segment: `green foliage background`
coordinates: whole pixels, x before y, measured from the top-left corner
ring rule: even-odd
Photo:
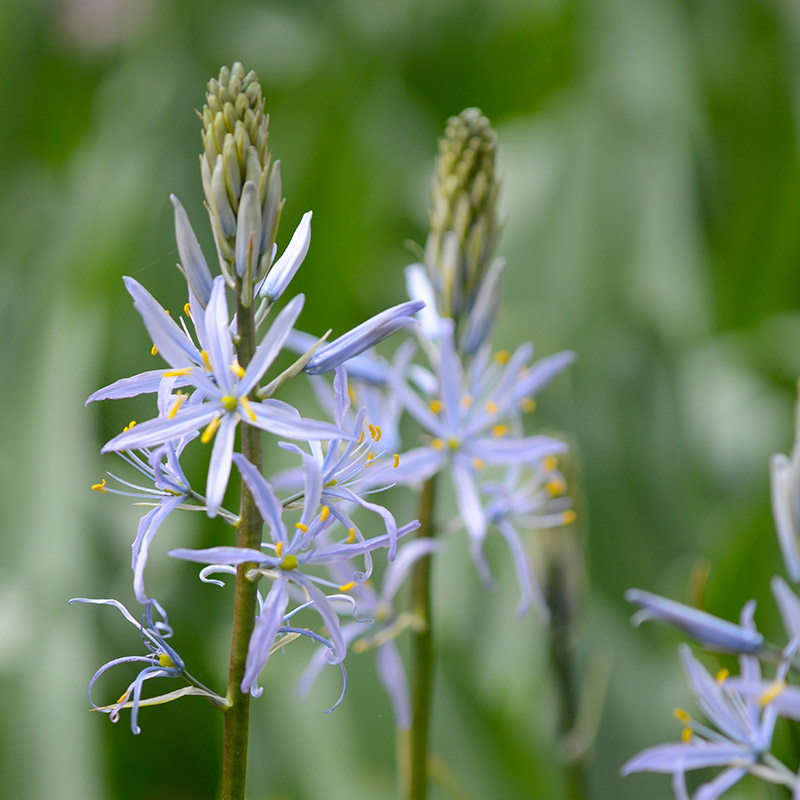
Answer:
[[[148,406],[122,403],[83,409],[84,398],[101,384],[152,366],[148,340],[119,278],[133,274],[170,308],[183,306],[168,193],[180,196],[210,256],[198,167],[200,108],[206,79],[236,59],[261,75],[287,198],[280,247],[307,208],[314,209],[312,249],[294,285],[307,294],[304,328],[337,333],[402,298],[406,239],[424,242],[429,178],[438,137],[449,115],[476,104],[493,120],[502,143],[506,226],[499,250],[509,261],[498,347],[531,338],[541,354],[572,347],[581,360],[542,397],[533,423],[571,436],[585,570],[573,564],[581,610],[574,633],[582,696],[604,701],[587,759],[591,798],[668,797],[664,776],[618,777],[619,764],[643,746],[677,737],[672,707],[691,704],[674,650],[679,636],[658,626],[632,631],[621,593],[632,584],[695,603],[733,619],[747,597],[759,598],[758,623],[778,637],[768,582],[781,568],[769,507],[767,456],[791,445],[795,380],[800,372],[800,73],[800,10],[790,0],[602,0],[350,0],[273,2],[5,0],[0,8],[0,308],[4,414],[0,436],[0,796],[11,798],[212,798],[216,787],[222,725],[212,709],[194,698],[141,714],[142,736],[89,711],[83,689],[98,664],[141,647],[113,610],[66,606],[71,595],[131,599],[128,549],[139,513],[122,499],[88,492],[112,460],[99,458],[100,444]],[[436,798],[546,798],[567,796],[544,628],[534,618],[516,619],[514,574],[501,547],[491,552],[500,588],[489,596],[481,589],[459,538],[454,538],[437,574],[441,648],[433,739],[441,776]],[[338,693],[338,675],[326,675],[306,702],[293,697],[307,651],[301,645],[269,663],[264,697],[254,704],[251,798],[391,798],[394,794],[392,717],[367,655],[350,658],[350,690],[344,706],[328,717],[321,712]],[[177,543],[211,544],[222,529],[191,515],[166,525],[152,558],[152,582],[169,609],[177,647],[201,680],[222,688],[229,614],[223,591],[198,585],[194,571],[160,557]],[[733,797],[783,797],[747,781]],[[111,700],[124,684],[119,675],[97,686]],[[778,744],[791,767],[799,761],[781,729]]]

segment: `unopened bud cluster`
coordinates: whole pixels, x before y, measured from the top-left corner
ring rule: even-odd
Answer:
[[[280,162],[271,165],[271,153],[268,146],[269,117],[265,114],[261,87],[254,71],[245,74],[241,63],[235,63],[231,69],[223,67],[218,78],[209,81],[202,115],[204,152],[200,158],[203,184],[222,270],[233,281],[227,267],[232,264],[244,288],[243,299],[247,305],[252,298],[252,288],[266,273],[269,268],[283,202],[281,196]]]
[[[449,119],[445,133],[440,142],[432,193],[430,216],[430,230],[425,249],[426,265],[436,290],[442,313],[457,320],[471,309],[482,280],[486,273],[497,236],[496,204],[499,191],[499,183],[495,171],[497,146],[495,133],[486,117],[476,108],[470,108]]]

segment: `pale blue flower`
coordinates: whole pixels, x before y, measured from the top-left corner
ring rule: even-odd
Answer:
[[[176,240],[184,274],[191,292],[197,297],[204,309],[207,305],[210,298],[212,286],[212,276],[188,217],[178,198],[173,194],[169,196],[175,211],[175,220]]]
[[[788,781],[784,767],[769,753],[777,714],[775,708],[758,697],[745,695],[737,689],[735,679],[729,679],[725,670],[715,678],[695,659],[687,645],[681,645],[680,652],[685,670],[698,704],[709,721],[710,727],[691,718],[685,711],[678,709],[675,714],[685,727],[681,742],[655,746],[643,751],[623,765],[621,772],[624,776],[637,771],[672,773],[673,788],[679,800],[688,797],[684,777],[685,771],[707,767],[725,767],[715,779],[702,785],[693,796],[695,800],[715,800],[757,766],[761,777],[781,783]],[[741,675],[749,682],[759,681],[761,676],[760,664],[753,655],[741,655],[740,660]],[[755,606],[752,602],[746,605],[742,613],[742,628],[754,632],[752,617]],[[785,676],[786,664],[781,664],[775,679],[780,683]]]
[[[779,543],[785,566],[790,579],[795,583],[800,583],[800,399],[796,407],[795,420],[795,439],[790,456],[775,453],[770,460],[770,476],[772,509]]]
[[[271,548],[272,554],[246,548],[230,547],[214,547],[201,550],[180,549],[169,551],[172,556],[197,563],[220,565],[255,564],[260,573],[274,582],[265,598],[250,641],[242,689],[245,693],[256,688],[258,676],[268,659],[273,645],[285,618],[289,602],[289,584],[299,587],[320,615],[327,629],[331,648],[329,663],[340,663],[346,655],[346,644],[337,615],[320,585],[344,592],[354,587],[357,574],[354,570],[347,584],[338,585],[314,574],[305,573],[307,568],[335,564],[389,545],[395,537],[387,534],[363,541],[358,541],[352,528],[336,543],[305,549],[310,543],[306,534],[312,533],[312,540],[335,523],[337,517],[324,509],[317,514],[322,488],[314,472],[309,472],[305,492],[303,511],[291,537],[282,518],[283,506],[259,471],[237,452],[234,459],[252,495],[262,517],[269,526],[272,543],[263,546]],[[398,538],[420,526],[416,521],[397,530]]]
[[[162,610],[162,621],[153,621],[152,608],[161,609],[155,602],[148,602],[141,621],[137,621],[119,601],[111,599],[72,598],[69,603],[81,603],[113,606],[118,609],[125,619],[140,631],[141,639],[149,653],[145,656],[127,656],[111,660],[99,668],[90,680],[87,693],[89,701],[94,709],[108,714],[112,722],[118,722],[120,711],[124,708],[131,708],[131,731],[138,735],[141,731],[138,725],[138,714],[140,706],[164,703],[188,694],[197,694],[203,696],[218,708],[228,705],[225,699],[205,687],[189,674],[182,659],[166,640],[172,636],[172,631]],[[92,688],[100,676],[113,667],[124,663],[143,663],[147,665],[141,670],[116,703],[106,706],[98,706],[92,699]],[[158,677],[181,678],[191,685],[182,690],[155,698],[142,699],[143,682]]]
[[[353,590],[360,619],[342,627],[342,634],[349,647],[357,653],[375,649],[376,668],[381,684],[389,696],[392,706],[396,727],[400,730],[409,729],[411,721],[410,695],[408,681],[395,640],[407,627],[416,628],[420,622],[416,616],[409,612],[397,613],[393,606],[394,597],[415,563],[421,558],[431,554],[440,548],[440,543],[428,538],[422,538],[405,545],[398,551],[396,559],[389,565],[384,575],[382,588],[379,593],[368,583],[360,583]],[[298,689],[300,696],[307,695],[326,662],[327,651],[321,648],[315,653],[301,679]]]
[[[209,516],[216,516],[229,480],[235,432],[240,421],[282,437],[304,440],[347,436],[330,424],[302,418],[290,405],[274,400],[250,403],[249,397],[279,352],[302,308],[303,295],[296,297],[282,310],[257,348],[246,370],[239,365],[234,355],[230,333],[224,279],[217,276],[205,314],[205,336],[208,370],[199,370],[185,349],[183,339],[174,339],[174,330],[163,323],[157,310],[140,309],[156,346],[174,370],[165,372],[165,377],[174,376],[184,377],[202,393],[203,403],[175,407],[164,417],[143,422],[113,438],[103,447],[102,452],[116,451],[155,446],[183,436],[204,427],[201,442],[214,441],[207,481],[206,499]]]
[[[625,592],[625,600],[641,607],[640,611],[636,612],[631,620],[636,627],[643,621],[653,619],[661,620],[679,629],[702,644],[717,650],[734,653],[756,653],[763,649],[764,637],[754,629],[744,627],[728,621],[720,619],[706,612],[639,589],[630,589]]]
[[[258,294],[272,302],[281,297],[304,260],[310,245],[312,212],[308,211],[302,218],[285,250],[279,259],[271,265],[265,279],[258,290]]]

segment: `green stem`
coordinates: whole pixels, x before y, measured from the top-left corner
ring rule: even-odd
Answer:
[[[255,562],[238,565],[236,573],[232,638],[230,655],[227,700],[231,703],[225,713],[222,786],[222,800],[243,800],[245,792],[249,727],[249,707],[250,695],[241,691],[249,642],[255,623],[257,584],[246,578],[247,572],[256,567]],[[239,522],[237,529],[237,547],[260,549],[262,521],[246,484],[242,482]],[[256,334],[252,307],[244,308],[241,302],[241,287],[237,285],[237,312],[239,341],[237,355],[240,365],[245,369],[256,348]],[[241,452],[260,472],[262,465],[261,440],[260,430],[248,425],[240,425]]]
[[[426,555],[416,562],[412,575],[412,612],[424,622],[424,628],[413,636],[411,649],[412,690],[412,726],[409,732],[407,761],[408,765],[407,787],[409,800],[424,800],[427,796],[427,778],[429,727],[434,669],[431,602],[431,555]],[[433,518],[435,505],[436,479],[435,475],[425,483],[421,497],[419,517],[420,527],[416,533],[417,538],[434,537],[436,532]]]

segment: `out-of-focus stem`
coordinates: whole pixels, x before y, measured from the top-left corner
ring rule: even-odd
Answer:
[[[257,584],[245,577],[248,571],[257,567],[253,562],[238,565],[236,572],[233,627],[230,656],[227,698],[231,705],[225,712],[222,786],[222,800],[243,800],[245,792],[249,727],[249,711],[250,695],[241,691],[249,642],[255,623]],[[237,546],[259,550],[261,543],[262,522],[252,497],[243,480],[241,492],[240,519],[237,529]],[[239,364],[245,369],[257,347],[253,307],[243,307],[241,302],[242,288],[237,285],[237,314],[239,341],[237,352]],[[260,471],[262,467],[261,435],[259,430],[249,425],[241,425],[241,453]]]
[[[411,687],[412,723],[408,741],[408,778],[406,783],[409,800],[423,800],[427,797],[429,722],[433,687],[434,657],[432,632],[431,574],[432,560],[429,554],[416,561],[412,576],[412,592],[411,609],[424,623],[424,628],[415,634],[412,639],[411,663],[412,681]],[[425,483],[421,498],[419,517],[420,527],[415,534],[419,537],[435,537],[434,515],[436,484],[436,475]]]

